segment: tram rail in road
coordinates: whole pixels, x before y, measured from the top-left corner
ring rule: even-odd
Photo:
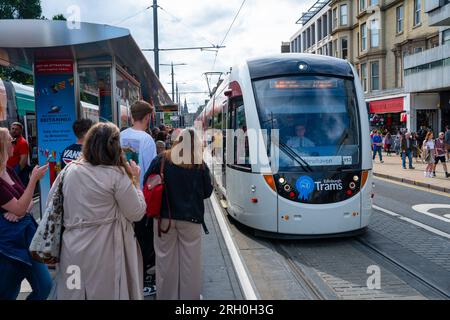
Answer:
[[[387,262],[392,264],[399,269],[406,273],[413,278],[435,292],[437,296],[440,296],[445,299],[450,299],[450,288],[443,287],[441,283],[438,283],[432,279],[431,279],[425,274],[420,273],[416,271],[410,266],[408,266],[389,254],[379,249],[368,241],[366,241],[363,237],[359,237],[355,239],[365,250],[369,250],[375,253]]]
[[[290,277],[293,299],[331,300],[350,299],[450,299],[450,287],[446,281],[440,281],[448,272],[443,269],[436,271],[436,266],[423,268],[423,264],[434,264],[431,260],[415,260],[415,255],[396,242],[386,245],[386,235],[380,233],[379,229],[370,227],[365,235],[353,238],[298,241],[286,241],[252,237],[239,222],[231,223],[226,218],[227,214],[214,197],[213,207],[221,229],[227,230],[226,241],[228,246],[233,246],[232,260],[239,263],[234,266],[239,276],[240,285],[246,299],[290,299],[285,295],[278,295],[277,290],[266,290],[269,286],[277,287],[279,283],[280,269]],[[399,229],[413,229],[423,236],[432,231],[432,237],[441,236],[443,232],[376,206],[374,214],[379,219],[384,219],[386,223],[394,224]],[[381,290],[371,290],[366,286],[369,275],[365,269],[373,265],[380,266],[383,281]],[[265,269],[272,261],[279,269],[273,271]],[[259,248],[244,245],[246,241],[258,244]],[[263,277],[258,272],[258,265],[267,272]],[[265,256],[271,261],[263,261]]]

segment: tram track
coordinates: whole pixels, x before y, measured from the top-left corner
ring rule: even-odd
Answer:
[[[378,248],[362,237],[357,237],[354,241],[362,247],[362,249],[370,252],[381,258],[384,262],[389,264],[393,266],[401,272],[404,272],[406,275],[435,293],[436,296],[440,296],[444,299],[450,299],[450,290],[445,288],[434,280],[428,278],[427,275],[420,273],[416,271],[412,267],[408,266],[397,259],[391,255],[385,252]]]
[[[298,265],[298,257],[292,256],[283,246],[280,242],[273,241],[272,244],[274,249],[279,255],[283,257],[286,264],[289,269],[293,275],[299,285],[306,290],[309,296],[313,300],[330,300],[330,295],[323,292],[319,287],[316,281],[313,280],[311,274],[308,275],[306,270]],[[331,297],[332,299],[338,297]]]
[[[228,224],[242,257],[257,296],[263,299],[285,299],[291,296],[295,299],[318,300],[390,300],[417,299],[446,300],[450,298],[450,287],[447,281],[439,281],[445,274],[445,270],[426,257],[420,257],[395,241],[389,241],[384,234],[370,228],[365,235],[349,238],[288,241],[267,238],[255,237],[252,229],[243,225],[227,214],[227,210],[221,206],[220,210]],[[382,290],[373,290],[368,287],[367,282],[370,276],[367,270],[372,266],[380,266]],[[278,282],[286,279],[290,279],[290,285],[282,285]],[[286,286],[286,291],[280,291],[279,286]],[[269,290],[272,285],[276,290]],[[273,269],[268,269],[272,263]]]

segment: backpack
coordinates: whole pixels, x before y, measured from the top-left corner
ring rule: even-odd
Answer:
[[[161,160],[161,166],[159,174],[151,174],[147,179],[144,185],[143,192],[145,200],[147,205],[146,214],[148,218],[158,219],[158,236],[161,237],[162,233],[167,234],[171,227],[171,212],[169,203],[168,198],[167,189],[165,193],[164,175],[165,161],[164,155]],[[169,224],[166,230],[161,230],[161,210],[163,197],[164,192],[169,213]]]

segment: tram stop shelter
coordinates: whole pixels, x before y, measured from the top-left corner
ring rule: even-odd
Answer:
[[[64,21],[42,20],[0,20],[0,65],[11,66],[18,70],[34,76],[34,96],[38,157],[40,165],[50,162],[50,172],[41,182],[41,206],[44,202],[49,189],[60,169],[60,153],[69,145],[77,141],[71,129],[73,122],[80,118],[91,118],[98,121],[109,121],[117,124],[121,129],[131,125],[131,117],[129,108],[136,100],[143,99],[152,104],[158,111],[173,107],[173,103],[146,59],[141,50],[127,29],[104,25],[88,23],[71,23]]]

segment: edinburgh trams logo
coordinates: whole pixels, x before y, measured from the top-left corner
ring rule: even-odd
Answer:
[[[306,201],[307,201],[311,198],[310,197],[314,191],[315,187],[315,183],[313,179],[311,177],[307,176],[303,176],[298,179],[296,183],[296,187],[299,193],[299,200]]]

